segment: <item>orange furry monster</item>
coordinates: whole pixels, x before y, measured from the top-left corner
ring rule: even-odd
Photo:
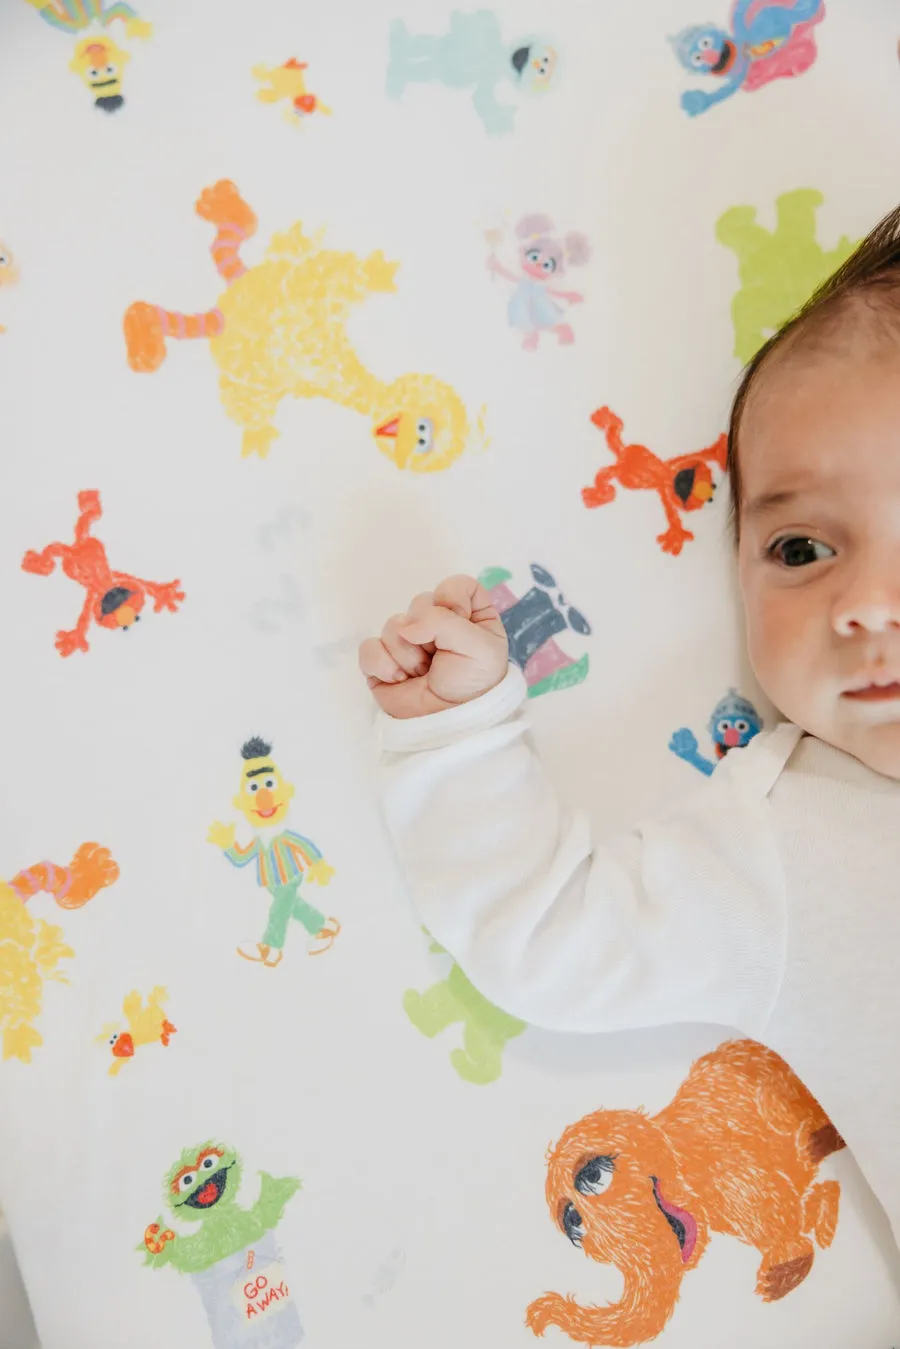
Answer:
[[[727,1233],[754,1247],[762,1254],[755,1291],[767,1302],[783,1297],[803,1282],[813,1265],[814,1239],[822,1249],[831,1243],[838,1221],[839,1185],[835,1180],[816,1181],[819,1162],[845,1144],[817,1102],[778,1054],[751,1040],[728,1041],[696,1061],[670,1104],[652,1118],[633,1110],[600,1110],[569,1127],[549,1154],[546,1195],[551,1214],[563,1233],[590,1258],[615,1265],[624,1277],[623,1295],[614,1305],[584,1307],[556,1293],[547,1293],[529,1306],[526,1322],[537,1336],[555,1324],[576,1341],[596,1346],[634,1346],[652,1339],[663,1330],[675,1308],[683,1275],[698,1264],[713,1232]]]
[[[591,509],[615,500],[615,482],[630,490],[650,489],[658,494],[665,513],[668,529],[656,539],[664,552],[678,556],[684,543],[695,537],[681,522],[680,513],[699,509],[712,499],[716,486],[708,463],[714,463],[724,470],[726,466],[727,437],[723,434],[711,445],[698,451],[663,460],[645,446],[635,443],[626,445],[622,439],[623,421],[606,406],[592,413],[591,422],[605,434],[608,447],[615,457],[615,463],[598,471],[593,484],[582,490],[583,504]]]

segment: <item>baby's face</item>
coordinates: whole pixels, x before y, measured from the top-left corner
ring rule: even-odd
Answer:
[[[853,755],[877,771],[900,781],[900,348],[855,350],[849,342],[845,350],[818,354],[798,352],[763,374],[746,407],[739,436],[743,495],[739,564],[750,658],[760,684],[781,713],[808,732]]]

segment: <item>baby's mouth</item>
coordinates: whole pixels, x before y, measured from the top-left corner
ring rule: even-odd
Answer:
[[[889,683],[881,684],[871,683],[866,686],[845,690],[841,696],[859,701],[882,701],[900,698],[900,682],[894,681]]]

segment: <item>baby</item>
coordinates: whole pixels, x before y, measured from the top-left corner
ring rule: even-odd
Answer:
[[[787,720],[726,759],[695,794],[622,836],[592,843],[584,814],[566,817],[529,741],[525,679],[508,661],[504,626],[486,591],[472,578],[457,575],[417,598],[360,649],[360,666],[377,701],[386,818],[423,922],[487,998],[533,1025],[590,1033],[674,1022],[710,1022],[734,1027],[778,1050],[817,1097],[849,1145],[900,1237],[900,1066],[900,401],[900,207],[882,222],[806,307],[762,348],[743,375],[730,418],[729,459],[738,565],[750,659],[760,684]]]

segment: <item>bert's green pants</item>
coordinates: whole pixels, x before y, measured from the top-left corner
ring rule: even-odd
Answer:
[[[324,915],[303,899],[299,894],[302,878],[297,876],[285,885],[271,887],[272,898],[266,930],[262,938],[262,944],[280,950],[284,946],[288,924],[292,918],[300,922],[311,935],[316,935],[323,928],[325,921]]]

